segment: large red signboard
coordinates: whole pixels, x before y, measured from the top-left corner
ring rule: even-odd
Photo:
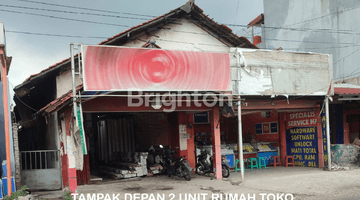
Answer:
[[[106,46],[88,46],[84,45],[82,50],[83,54],[84,84],[84,89],[88,91],[108,91],[112,90],[119,91],[129,91],[133,90],[152,91],[192,91],[196,90],[207,91],[231,91],[230,66],[229,54],[225,53],[196,52],[190,51],[160,50],[162,49],[146,49]]]

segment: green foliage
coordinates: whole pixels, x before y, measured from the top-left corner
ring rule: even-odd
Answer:
[[[28,189],[27,186],[22,186],[21,189],[15,192],[13,192],[11,196],[5,196],[5,199],[8,200],[16,200],[19,199],[17,198],[21,196],[25,196],[29,193],[28,192],[24,190]]]
[[[64,195],[63,195],[65,200],[72,200],[71,192],[65,192]]]

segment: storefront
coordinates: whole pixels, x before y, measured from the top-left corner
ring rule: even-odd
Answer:
[[[313,100],[311,106],[310,103],[304,106],[304,102],[310,102],[305,99],[300,99],[279,109],[275,106],[271,109],[257,110],[247,109],[243,106],[242,115],[243,156],[246,163],[249,158],[265,157],[267,166],[271,164],[271,156],[281,156],[283,166],[285,163],[285,156],[294,156],[295,166],[312,167],[324,167],[323,142],[324,135],[320,113],[320,104],[323,98],[319,97],[318,100]],[[230,166],[235,167],[235,160],[239,158],[237,149],[238,133],[238,116],[230,117],[221,116],[220,121],[220,125],[222,150],[222,154],[227,156]],[[195,143],[198,148],[204,148],[211,149],[211,137],[209,127],[204,124],[195,124]],[[275,102],[283,100],[271,100]],[[251,103],[248,100],[250,108]]]
[[[199,146],[213,151],[215,178],[222,179],[221,156],[225,155],[233,167],[236,159],[241,160],[253,157],[265,157],[268,165],[273,155],[280,155],[284,164],[286,155],[293,155],[297,166],[322,167],[324,160],[322,145],[323,138],[321,128],[320,111],[325,96],[332,93],[330,78],[331,66],[328,62],[328,55],[306,54],[299,54],[256,50],[232,49],[227,53],[194,52],[99,46],[83,46],[83,85],[64,95],[42,110],[48,113],[56,111],[59,119],[61,156],[63,182],[68,184],[73,192],[77,184],[89,183],[92,171],[107,170],[113,178],[124,178],[147,175],[149,168],[145,162],[152,146],[161,144],[169,147],[177,152],[176,156],[185,156],[194,169]],[[188,64],[187,77],[179,64],[169,71],[161,71],[163,67],[158,68],[158,60],[163,56]],[[75,130],[73,124],[82,124],[75,120],[71,113],[77,113],[76,120],[83,119],[83,132]],[[175,77],[164,80],[156,79],[165,72]],[[202,76],[198,76],[199,71],[194,66],[207,68]],[[116,59],[122,54],[128,55],[120,63]],[[315,66],[307,60],[317,60],[321,65]],[[324,77],[320,79],[312,79],[320,74]],[[295,67],[302,64],[303,71]],[[138,72],[143,65],[148,67]],[[310,75],[306,66],[312,69]],[[208,62],[206,58],[210,58],[214,62]],[[142,59],[149,56],[155,59]],[[265,65],[260,59],[266,59]],[[107,54],[112,56],[105,60]],[[64,106],[72,103],[72,107]],[[163,69],[168,69],[166,64]]]

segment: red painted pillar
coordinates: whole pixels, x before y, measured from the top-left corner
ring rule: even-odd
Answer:
[[[350,144],[350,138],[349,129],[349,125],[347,121],[347,112],[343,112],[343,118],[344,134],[344,144]],[[330,142],[329,140],[328,142]]]
[[[186,133],[188,133],[187,130],[186,121],[186,117],[185,112],[181,111],[183,112],[178,112],[178,130],[179,136],[178,134],[179,140],[179,146],[178,150],[179,156],[187,156],[188,152],[187,151],[187,139],[185,139],[185,136],[181,135],[181,126],[186,126]]]
[[[77,193],[77,181],[76,170],[75,166],[74,168],[70,168],[70,166],[68,170],[69,178],[68,176],[69,182],[69,189],[71,193]],[[69,162],[71,162],[70,160]]]
[[[319,107],[319,111],[316,112],[317,120],[317,130],[318,146],[318,154],[319,162],[318,164],[319,168],[323,168],[324,166],[324,155],[323,146],[322,133],[322,129],[321,116],[319,116],[320,110],[320,108]]]
[[[279,134],[280,146],[281,162],[283,166],[285,165],[286,147],[286,122],[285,113],[279,113]]]
[[[219,111],[219,109],[216,105],[213,109],[211,117],[211,124],[212,138],[213,152],[214,172],[215,178],[218,179],[222,180],[222,171],[221,152],[221,147],[220,130]]]
[[[66,147],[65,147],[67,150],[67,167],[68,167],[67,171],[68,177],[69,189],[71,193],[77,193],[77,178],[76,173],[75,154],[75,144],[73,143],[74,141],[71,135],[70,129],[70,125],[71,115],[72,109],[70,108],[69,107],[65,113],[65,117],[66,135]],[[75,123],[74,121],[73,124]]]
[[[183,110],[182,112],[178,112],[178,119],[179,133],[178,137],[179,139],[179,156],[186,156],[187,160],[188,160],[191,167],[195,169],[195,155],[194,136],[193,115],[194,114],[186,114]],[[186,135],[184,136],[180,135],[181,127],[184,127],[186,131]],[[186,143],[186,145],[184,148],[184,143]]]
[[[194,136],[194,131],[193,118],[193,114],[189,114],[188,116],[187,114],[187,131],[189,135],[189,139],[187,141],[187,158],[191,167],[195,169],[196,162],[195,153]],[[194,173],[195,171],[191,172]]]

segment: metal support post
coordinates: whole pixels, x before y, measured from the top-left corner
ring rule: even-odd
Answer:
[[[74,51],[74,44],[72,43],[70,43],[71,62],[71,68],[72,78],[72,82],[73,98],[72,96],[73,102],[73,108],[74,116],[78,116],[75,114],[77,114],[76,99],[76,87],[75,78],[76,80],[75,73],[75,68]]]
[[[240,52],[236,51],[237,63],[237,79],[236,83],[237,89],[236,93],[237,93],[239,100],[237,103],[238,103],[238,154],[240,162],[241,176],[241,180],[244,181],[244,170],[243,149],[242,130],[241,111],[241,105],[240,86],[240,82],[241,78],[240,65],[239,53]]]
[[[330,131],[329,114],[329,96],[326,96],[325,99],[325,107],[326,123],[326,130],[327,146],[328,163],[328,170],[331,171],[331,157],[330,140]]]

